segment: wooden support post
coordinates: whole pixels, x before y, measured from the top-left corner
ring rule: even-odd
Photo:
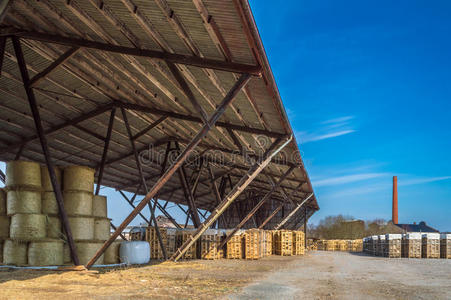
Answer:
[[[199,238],[218,218],[233,202],[265,167],[270,163],[272,158],[276,155],[292,140],[292,135],[288,140],[283,143],[280,147],[273,151],[274,148],[279,144],[280,140],[276,140],[264,154],[261,160],[258,160],[240,180],[221,202],[212,212],[205,222],[201,224],[201,225],[191,238],[184,243],[174,254],[170,259],[176,261],[181,258],[191,245],[193,245]]]
[[[0,171],[0,179],[5,185],[6,180],[6,176],[5,173],[1,170]]]
[[[75,265],[79,265],[79,261],[68,219],[65,209],[60,184],[57,180],[53,162],[49,151],[46,137],[43,129],[40,115],[36,99],[33,91],[29,84],[30,81],[28,72],[22,50],[19,39],[16,37],[12,37],[13,45],[20,71],[30,107],[33,117],[38,137],[40,141],[42,149],[45,159],[55,196],[58,206],[60,216],[67,238],[72,259]]]
[[[111,137],[114,120],[116,108],[113,108],[111,112],[108,126],[107,131],[106,137],[105,139],[103,152],[100,165],[97,182],[96,188],[95,195],[98,195],[100,190],[101,183],[103,178],[103,174],[109,146],[110,141]]]
[[[139,138],[140,137],[145,134],[152,129],[157,126],[162,122],[167,119],[167,116],[162,116],[154,122],[139,132],[133,136],[133,140],[135,140]]]
[[[117,229],[115,225],[110,221],[110,225],[113,230],[116,230]],[[123,240],[127,240],[123,234],[121,232],[120,236]]]
[[[296,212],[298,210],[303,206],[305,202],[309,200],[313,195],[313,193],[312,193],[307,197],[296,207],[292,210],[292,212],[287,215],[275,228],[275,230],[277,230],[281,228]]]
[[[146,193],[148,193],[148,189],[146,181],[144,177],[143,171],[140,159],[134,142],[133,137],[126,113],[125,109],[121,108],[123,118],[132,148],[134,155],[139,175],[141,179],[141,182],[144,187]],[[162,250],[164,259],[167,259],[167,255],[165,246],[162,238],[160,232],[158,224],[153,210],[151,204],[150,200],[148,203],[150,209],[150,213],[151,219],[154,224],[155,229],[159,242],[160,246]]]
[[[258,228],[259,229],[263,229],[266,224],[278,213],[285,203],[281,203],[272,213],[268,216]]]
[[[289,174],[293,171],[295,167],[293,166],[292,166],[280,177],[278,181],[272,188],[254,207],[231,232],[227,235],[225,239],[220,243],[218,248],[222,248],[233,236],[236,232],[244,226],[250,218],[254,216],[254,215],[257,211],[271,196],[281,184]]]
[[[150,201],[167,182],[185,161],[199,143],[215,125],[217,121],[222,115],[228,106],[235,98],[239,91],[249,82],[251,75],[247,74],[240,75],[240,77],[215,111],[209,119],[207,124],[205,124],[183,151],[149,191],[144,198],[124,221],[119,225],[117,229],[98,251],[96,253],[86,266],[89,269],[111,244],[116,239],[119,234],[136,216]]]
[[[204,125],[208,120],[208,116],[206,112],[200,105],[194,96],[189,86],[181,73],[175,64],[172,63],[167,61],[166,64],[168,65],[169,69],[180,86],[182,90],[186,96],[198,113],[203,121]]]
[[[128,198],[120,189],[119,192],[123,197],[129,204],[134,210],[136,208],[132,201],[128,199]],[[140,215],[145,222],[149,225],[151,224],[149,220],[140,212],[138,215]]]
[[[191,191],[189,188],[186,177],[186,172],[183,167],[184,166],[181,166],[178,171],[179,177],[179,179],[184,191],[185,197],[188,203],[189,211],[191,215],[191,218],[196,229],[200,226],[201,222],[198,214],[196,205],[192,193],[191,195]]]
[[[216,199],[216,205],[219,205],[223,196],[222,197],[218,188],[212,168],[210,163],[208,163],[208,168],[210,176],[211,184],[211,189]],[[224,221],[223,219],[223,215],[221,215],[217,222],[219,227],[219,220]],[[211,226],[215,227],[215,223]]]
[[[53,71],[59,66],[64,63],[77,52],[80,48],[78,47],[73,47],[67,51],[63,54],[45,69],[41,72],[35,75],[30,81],[30,87],[35,87],[40,81],[44,79]]]

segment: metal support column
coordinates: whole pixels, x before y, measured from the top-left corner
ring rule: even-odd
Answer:
[[[29,84],[29,76],[22,50],[19,39],[16,37],[12,37],[13,45],[25,89],[35,125],[45,159],[52,185],[55,195],[59,210],[59,212],[66,234],[71,254],[72,259],[75,265],[80,265],[79,261],[68,219],[65,209],[60,184],[57,180],[53,162],[49,151],[46,137],[43,129],[40,115],[36,99],[33,91]]]
[[[109,122],[107,130],[107,134],[105,139],[103,152],[100,165],[97,182],[96,188],[95,195],[98,195],[100,191],[101,182],[102,182],[105,163],[107,156],[110,141],[111,137],[114,120],[116,109],[117,108],[113,108],[111,111]]]
[[[266,151],[261,160],[258,160],[240,180],[222,201],[211,213],[207,219],[193,235],[190,239],[185,242],[174,254],[171,258],[171,260],[178,261],[191,245],[193,245],[199,238],[218,218],[233,202],[255,178],[271,161],[272,158],[276,155],[293,139],[291,135],[280,147],[273,151],[274,147],[280,142],[279,139],[271,145],[269,149]]]
[[[86,266],[89,269],[95,262],[105,251],[125,228],[158,192],[172,176],[184,162],[203,138],[207,135],[211,128],[213,128],[228,106],[235,98],[239,91],[249,82],[251,75],[249,74],[242,74],[240,77],[215,111],[209,119],[207,124],[205,124],[183,151],[149,191],[144,198],[124,221],[119,225],[117,229],[98,251],[96,253]]]
[[[312,193],[306,198],[290,213],[275,227],[275,231],[276,230],[280,229],[293,215],[306,203],[304,202],[308,201],[313,195],[313,193]]]

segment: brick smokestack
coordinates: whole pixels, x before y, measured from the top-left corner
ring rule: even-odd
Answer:
[[[394,224],[398,224],[398,200],[397,181],[397,176],[393,176],[393,191],[392,210],[392,220]]]

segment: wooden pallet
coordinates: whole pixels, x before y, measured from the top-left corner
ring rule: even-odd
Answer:
[[[180,230],[180,229],[176,231],[176,243],[177,247],[179,247],[184,244],[187,240],[191,239],[193,235],[195,232],[195,230],[188,230],[184,229]],[[197,257],[197,249],[198,243],[194,243],[193,245],[189,247],[182,257],[182,259],[196,259]]]
[[[305,249],[304,232],[302,231],[293,231],[292,234],[293,235],[292,240],[292,255],[304,255],[305,253]]]
[[[232,236],[230,240],[226,243],[226,258],[229,259],[241,259],[243,255],[243,237],[241,234],[237,234],[233,236]]]
[[[420,239],[411,239],[403,238],[402,241],[402,251],[401,253],[402,257],[409,258],[421,258],[422,256],[422,243]]]
[[[145,240],[149,242],[151,254],[150,252],[151,259],[156,259],[160,260],[164,258],[160,243],[154,227],[149,226],[146,230]],[[172,256],[177,249],[176,238],[176,229],[172,228],[159,228],[160,232],[168,257]]]
[[[447,259],[451,259],[451,238],[441,238],[440,243],[440,257],[443,258]]]
[[[260,259],[262,256],[262,249],[261,240],[262,230],[256,229],[248,229],[244,234],[244,258],[247,259]]]
[[[204,234],[202,235],[200,239],[201,251],[201,257],[202,259],[206,259],[213,260],[218,258],[218,250],[217,248],[220,241],[220,236],[216,230],[209,232],[208,231]]]
[[[438,239],[432,239],[424,237],[422,239],[422,258],[440,258],[440,240]]]
[[[275,253],[276,255],[287,256],[291,256],[293,252],[293,235],[292,231],[285,230],[281,230],[277,232],[275,242],[276,250],[275,248]]]

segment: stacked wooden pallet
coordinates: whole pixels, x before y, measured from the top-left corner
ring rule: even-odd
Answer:
[[[386,234],[385,239],[384,253],[383,257],[396,258],[400,258],[401,256],[402,248],[402,244],[401,239],[402,241],[402,235],[400,234]]]
[[[202,235],[200,239],[201,254],[201,258],[203,259],[207,259],[211,260],[219,258],[218,257],[218,250],[217,248],[220,241],[220,235],[216,229],[207,229]]]
[[[422,258],[440,258],[440,234],[436,233],[426,233],[422,235]]]
[[[294,231],[292,232],[293,238],[292,236],[293,241],[292,250],[293,250],[292,254],[295,255],[304,255],[305,253],[305,243],[304,238],[305,236],[303,231]]]
[[[270,231],[263,231],[263,232],[265,235],[265,241],[264,254],[262,255],[267,256],[273,255],[272,254],[273,248],[272,243],[273,245],[273,233]]]
[[[243,255],[243,250],[242,252],[243,244],[242,242],[243,238],[240,231],[238,232],[232,236],[230,240],[226,243],[226,258],[229,259],[241,259]]]
[[[422,249],[421,234],[419,233],[408,233],[403,237],[402,242],[402,257],[409,258],[421,258],[422,254]]]
[[[337,245],[336,250],[339,251],[344,251],[342,252],[348,251],[348,241],[346,240],[338,240],[336,244]]]
[[[292,231],[282,230],[281,230],[276,233],[275,238],[276,236],[275,243],[275,253],[276,255],[287,256],[291,256],[293,252],[293,235]]]
[[[440,257],[442,258],[451,259],[451,234],[441,234],[440,239]]]
[[[336,249],[336,240],[326,240],[325,243],[325,250],[328,251],[335,251]]]
[[[151,251],[150,256],[151,254],[151,259],[164,259],[163,253],[155,228],[150,226],[146,228],[145,240],[149,242]],[[176,228],[159,228],[160,234],[162,238],[166,251],[168,257],[172,256],[178,247],[176,240]]]
[[[196,231],[195,229],[178,229],[176,232],[176,243],[179,247],[184,244],[187,240],[191,240],[193,236]],[[197,244],[199,243],[194,243],[193,245],[189,247],[182,257],[182,259],[196,259],[197,257]]]
[[[363,240],[361,239],[357,239],[355,240],[351,240],[350,250],[349,248],[348,251],[353,252],[362,252],[363,250]]]
[[[244,258],[247,259],[260,259],[262,256],[262,249],[261,240],[262,230],[256,229],[248,229],[244,234]]]

